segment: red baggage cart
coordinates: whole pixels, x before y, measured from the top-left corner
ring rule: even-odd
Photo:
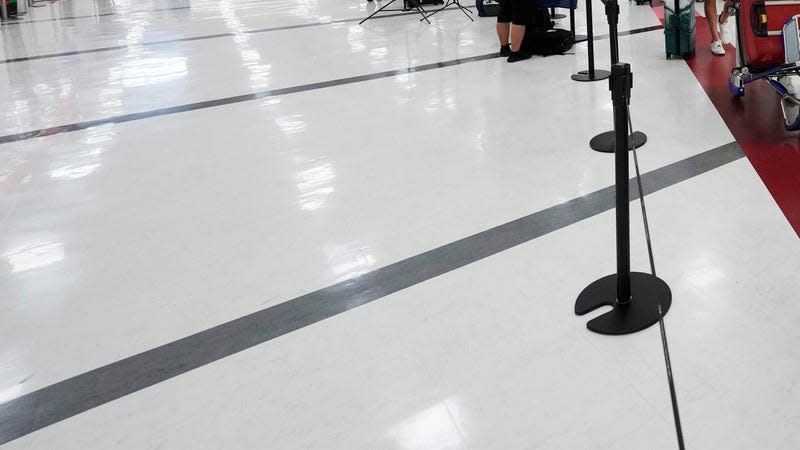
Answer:
[[[786,22],[794,16],[800,14],[800,1],[794,0],[741,0],[739,7],[739,17],[738,24],[742,41],[738,45],[743,51],[743,58],[742,65],[746,64],[751,66],[751,70],[761,68],[771,68],[785,63],[783,37],[783,29]]]
[[[790,131],[800,131],[800,93],[787,90],[793,84],[787,80],[800,75],[800,4],[800,0],[740,0],[734,2],[733,10],[737,24],[737,67],[733,69],[729,81],[730,90],[736,96],[744,95],[746,85],[755,81],[762,80],[771,86],[779,95],[786,129]]]

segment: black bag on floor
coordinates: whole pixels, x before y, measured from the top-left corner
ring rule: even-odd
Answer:
[[[476,0],[476,8],[480,17],[495,17],[499,15],[499,2],[492,0]]]
[[[543,31],[532,29],[526,30],[521,46],[522,50],[533,54],[545,56],[559,54],[563,54],[572,48],[574,44],[574,34],[570,31],[556,28],[551,30]]]
[[[526,28],[538,31],[546,31],[554,28],[555,23],[551,18],[549,10],[545,8],[535,8],[532,23]]]

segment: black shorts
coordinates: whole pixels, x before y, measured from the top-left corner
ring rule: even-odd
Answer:
[[[516,25],[529,25],[533,22],[534,10],[533,0],[499,0],[499,11],[497,21],[499,23],[506,23],[511,22]]]

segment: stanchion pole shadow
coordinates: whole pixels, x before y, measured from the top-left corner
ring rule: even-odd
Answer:
[[[632,74],[628,63],[617,63],[612,66],[610,82],[613,103],[615,146],[616,231],[617,272],[602,278],[592,283],[581,292],[575,303],[575,314],[584,315],[602,306],[612,306],[612,310],[587,322],[587,329],[601,334],[616,335],[630,334],[647,328],[659,322],[661,315],[666,314],[670,307],[672,298],[669,286],[662,280],[654,275],[640,272],[631,272],[630,263],[629,171],[628,136],[628,107],[632,85]]]

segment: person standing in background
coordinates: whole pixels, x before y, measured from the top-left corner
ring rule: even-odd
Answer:
[[[704,7],[706,18],[712,38],[711,47],[711,51],[714,55],[723,56],[726,52],[723,45],[731,42],[730,37],[730,32],[727,24],[729,17],[729,8],[731,5],[731,0],[726,0],[722,14],[718,15],[717,10],[716,0],[704,0]]]
[[[511,63],[531,58],[531,53],[525,52],[520,48],[525,34],[526,27],[533,18],[534,13],[533,0],[499,0],[499,10],[496,28],[501,47],[499,52],[503,56],[508,56],[507,62]]]

